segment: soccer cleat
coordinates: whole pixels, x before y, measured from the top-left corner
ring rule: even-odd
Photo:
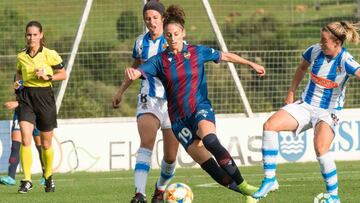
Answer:
[[[52,177],[52,175],[50,176],[46,179],[45,180],[45,192],[55,192],[55,185],[54,181]]]
[[[145,195],[144,195],[141,193],[136,193],[134,197],[132,199],[130,203],[147,203],[147,201]]]
[[[16,183],[15,179],[11,178],[13,177],[7,176],[2,177],[0,179],[0,183],[4,184],[5,185],[15,185]]]
[[[160,190],[157,188],[157,184],[155,184],[155,190],[151,200],[151,203],[162,203],[164,202],[164,198],[163,196],[165,191],[164,190]]]
[[[257,199],[256,199],[251,196],[246,196],[246,203],[257,203],[258,202]]]
[[[260,199],[266,197],[266,195],[270,192],[277,190],[279,187],[278,181],[277,181],[275,177],[271,178],[264,178],[260,187],[252,196],[253,197],[256,199]]]
[[[40,180],[40,185],[46,186],[45,185],[45,177],[43,175]]]
[[[242,194],[246,196],[250,196],[255,193],[258,189],[258,188],[249,184],[244,180],[239,186],[239,189]]]
[[[31,181],[25,180],[21,180],[20,182],[20,186],[18,192],[24,194],[33,189],[33,185]]]

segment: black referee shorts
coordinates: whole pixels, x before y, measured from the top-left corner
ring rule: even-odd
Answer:
[[[20,95],[19,100],[19,121],[27,121],[35,125],[40,131],[47,132],[52,130],[57,127],[57,122],[56,105],[54,95],[51,87],[24,87]]]

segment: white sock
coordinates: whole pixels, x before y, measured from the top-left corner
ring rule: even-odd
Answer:
[[[326,189],[328,194],[337,196],[338,194],[338,183],[336,166],[334,161],[331,157],[329,152],[327,152],[327,153],[319,157],[317,157],[318,160],[320,165],[320,169],[326,185]]]
[[[176,162],[169,164],[163,160],[162,161],[161,166],[161,170],[160,177],[158,180],[156,185],[159,190],[165,190],[166,187],[169,182],[170,182],[173,177],[175,173],[176,166]]]
[[[137,152],[135,168],[134,176],[135,182],[135,189],[136,193],[140,193],[139,192],[145,195],[146,195],[145,191],[146,187],[147,177],[150,169],[152,152],[151,150],[144,148],[139,148],[138,152]]]
[[[264,172],[265,178],[274,178],[276,174],[276,161],[279,149],[278,138],[278,133],[274,131],[264,131],[263,133],[262,148],[263,162]]]

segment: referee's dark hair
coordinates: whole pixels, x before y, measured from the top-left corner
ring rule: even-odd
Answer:
[[[31,21],[26,25],[26,29],[25,32],[27,32],[27,29],[30,27],[34,27],[32,26],[39,28],[40,33],[44,32],[42,30],[42,26],[40,22],[36,21]],[[45,37],[43,33],[43,37],[40,42],[41,44],[41,46],[45,46]],[[25,35],[26,37],[26,34]]]

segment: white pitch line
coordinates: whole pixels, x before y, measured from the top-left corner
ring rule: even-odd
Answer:
[[[209,188],[224,187],[222,186],[217,183],[207,183],[205,184],[200,184],[194,186],[196,187],[200,187]],[[282,184],[279,186],[284,187],[292,187],[307,186],[304,184],[298,184],[294,185],[288,184]]]
[[[319,176],[319,180],[321,177],[320,172],[311,172],[306,174],[300,173],[280,173],[281,178],[279,179],[286,179],[283,181],[291,180],[310,179],[314,179],[314,177],[315,176]],[[92,180],[131,180],[135,178],[132,176],[128,176],[126,177],[112,177],[96,178],[92,178]],[[360,174],[360,171],[343,171],[345,172],[340,172],[340,175],[355,174]],[[256,174],[246,174],[246,177],[258,177],[258,176],[262,177],[264,173],[258,173]],[[211,176],[205,175],[193,175],[192,178],[208,178]],[[55,181],[74,181],[77,179],[71,178],[68,178],[64,179],[55,179]],[[190,176],[182,175],[175,175],[175,178],[184,179],[188,179],[189,177]],[[153,176],[148,176],[148,179],[156,179],[159,177],[155,175]],[[198,186],[204,185],[208,185],[206,184],[201,184]],[[283,176],[293,176],[291,177],[285,177]],[[210,183],[216,185],[218,184],[216,183]],[[300,177],[295,177],[298,175]],[[313,176],[310,175],[315,175]]]

